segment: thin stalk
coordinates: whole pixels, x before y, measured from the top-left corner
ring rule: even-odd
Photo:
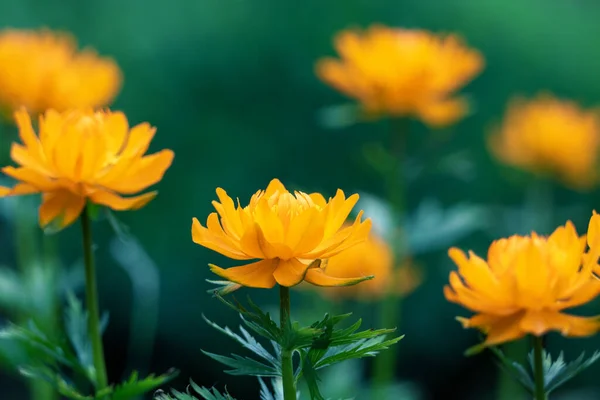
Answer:
[[[409,121],[404,119],[390,121],[389,140],[389,150],[393,158],[392,168],[388,172],[386,178],[386,188],[388,201],[397,216],[402,217],[406,207],[406,184],[402,167],[405,156],[409,130]],[[384,389],[394,380],[396,363],[398,356],[397,346],[393,346],[385,351],[380,353],[375,357],[373,374],[377,396],[381,396]],[[401,297],[393,295],[393,287],[383,300],[380,310],[381,328],[398,328],[400,323],[401,307]],[[396,246],[395,253],[396,264],[401,264],[408,254],[405,234],[401,226],[396,228],[392,242]]]
[[[547,395],[546,395],[544,379],[543,356],[543,338],[541,337],[535,336],[533,340],[534,360],[535,393],[535,400],[547,400]]]
[[[107,377],[102,340],[100,329],[98,297],[92,239],[91,223],[87,205],[82,212],[81,219],[84,257],[86,285],[86,303],[88,311],[88,333],[92,344],[93,358],[97,381],[96,390],[98,391],[107,387]]]
[[[284,400],[296,400],[296,392],[293,365],[293,353],[291,350],[283,348],[281,353],[282,373],[282,377]],[[290,291],[288,287],[280,286],[280,326],[282,330],[285,330],[290,317]]]

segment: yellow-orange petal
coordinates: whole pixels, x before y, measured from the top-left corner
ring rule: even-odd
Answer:
[[[157,191],[150,192],[137,196],[126,198],[124,198],[115,193],[103,190],[98,190],[90,195],[89,197],[92,202],[106,206],[116,211],[131,210],[135,210],[141,208],[155,198],[158,193]]]
[[[260,288],[264,288],[268,289],[273,287],[276,282],[273,273],[277,267],[278,260],[262,260],[257,262],[241,266],[224,269],[212,264],[209,265],[212,272],[229,281],[234,282],[247,287]]]
[[[273,275],[275,279],[279,285],[287,287],[291,287],[296,285],[300,283],[304,278],[309,265],[305,264],[294,258],[289,260],[280,260],[276,270],[274,271]]]
[[[230,238],[225,235],[220,227],[218,229],[209,229],[202,226],[197,218],[193,218],[192,227],[192,236],[193,242],[200,245],[217,252],[227,257],[238,260],[246,260],[256,258],[243,253]],[[216,223],[218,226],[218,217],[216,213],[211,213],[209,216],[209,221],[216,219]]]
[[[143,157],[134,164],[127,175],[112,182],[106,184],[107,187],[123,194],[132,194],[137,193],[160,181],[163,177],[166,171],[171,165],[174,158],[174,152],[170,150],[166,149],[157,153]]]
[[[76,195],[66,190],[44,193],[42,203],[39,209],[39,223],[42,228],[61,217],[59,224],[60,227],[65,227],[74,222],[81,213],[85,204],[85,198]]]
[[[4,187],[0,187],[0,197],[6,197],[10,196],[23,195],[39,193],[41,191],[36,187],[26,183],[18,183],[12,188]]]
[[[514,314],[501,319],[500,319],[494,323],[489,325],[487,331],[487,336],[485,341],[483,344],[486,346],[491,346],[520,339],[526,335],[524,331],[520,327],[520,314]]]
[[[306,271],[304,279],[307,282],[312,284],[316,286],[329,287],[349,286],[357,284],[364,281],[369,280],[374,278],[374,276],[353,277],[347,278],[341,278],[333,277],[328,275],[320,268],[311,268]]]
[[[539,311],[528,311],[519,323],[522,330],[533,335],[540,336],[552,330],[560,331],[563,336],[583,337],[592,335],[600,331],[600,319],[597,317],[586,317],[574,316],[557,312],[543,310]]]

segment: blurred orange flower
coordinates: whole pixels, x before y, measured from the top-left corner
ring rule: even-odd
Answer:
[[[515,236],[493,242],[489,249],[487,262],[470,252],[468,257],[461,251],[455,248],[450,249],[449,254],[458,267],[458,272],[450,272],[450,285],[443,289],[447,300],[457,303],[477,313],[469,319],[459,318],[464,327],[476,327],[488,335],[484,346],[494,345],[518,339],[528,334],[540,336],[550,331],[559,331],[562,335],[574,337],[593,335],[600,330],[600,317],[583,317],[566,314],[561,311],[588,303],[600,294],[600,281],[594,275],[600,253],[600,216],[594,212],[589,224],[587,239],[588,249],[586,253],[586,236],[579,237],[571,221],[558,228],[548,237],[541,237],[534,233],[529,236]]]
[[[120,70],[112,59],[99,57],[93,49],[85,49],[78,52],[75,39],[67,33],[55,33],[48,30],[33,31],[8,29],[0,33],[0,108],[5,113],[10,114],[21,107],[25,107],[32,114],[43,113],[47,108],[62,111],[72,108],[94,108],[110,104],[120,89],[122,79]]]
[[[422,272],[408,261],[395,269],[393,252],[389,245],[381,238],[372,233],[366,241],[356,245],[324,261],[325,265],[324,269],[328,275],[340,278],[371,275],[375,278],[358,285],[350,287],[330,288],[324,291],[325,295],[333,299],[354,298],[369,300],[379,300],[387,295],[388,293],[402,297],[407,296],[422,282]]]
[[[0,187],[0,197],[42,192],[43,201],[39,210],[39,222],[43,228],[51,222],[57,222],[59,227],[64,227],[72,223],[80,214],[87,200],[117,210],[139,209],[155,197],[158,192],[151,192],[132,197],[124,198],[119,194],[129,195],[137,193],[160,181],[175,156],[171,150],[164,150],[148,156],[144,156],[156,130],[147,123],[140,124],[130,129],[125,115],[120,112],[69,111],[61,113],[50,109],[39,119],[39,138],[34,132],[30,117],[24,109],[14,114],[22,144],[12,143],[11,156],[19,167],[8,166],[1,169],[3,173],[21,182],[11,188]]]
[[[558,99],[549,94],[542,94],[532,100],[528,101],[522,98],[517,98],[510,102],[504,121],[499,130],[490,136],[489,144],[492,152],[498,159],[510,165],[518,167],[540,174],[548,173],[557,177],[568,185],[576,187],[589,187],[598,181],[598,158],[600,154],[600,112],[594,110],[584,111],[575,102]]]
[[[335,39],[335,46],[342,59],[326,58],[318,62],[316,68],[317,75],[325,82],[346,95],[357,100],[368,115],[415,116],[431,126],[438,127],[451,124],[465,116],[469,108],[466,99],[452,95],[482,71],[484,62],[480,53],[465,46],[457,35],[436,35],[423,30],[396,29],[378,25],[374,25],[365,31],[349,30],[340,32]]]
[[[226,269],[211,265],[211,271],[227,280],[249,287],[271,288],[277,283],[282,286],[290,287],[305,281],[318,286],[338,286],[355,284],[369,278],[361,275],[347,278],[337,278],[329,276],[317,260],[328,258],[367,239],[372,222],[368,219],[361,222],[362,210],[351,226],[341,229],[359,196],[355,194],[346,199],[341,189],[328,201],[319,193],[308,194],[301,192],[290,193],[279,180],[273,179],[265,190],[260,190],[253,195],[248,206],[236,205],[223,189],[218,188],[216,192],[220,202],[212,201],[217,212],[209,215],[206,229],[193,217],[192,236],[194,242],[236,260],[261,259],[250,264]]]

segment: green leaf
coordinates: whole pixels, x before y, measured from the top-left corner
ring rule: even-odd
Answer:
[[[318,383],[320,379],[319,379],[316,368],[313,363],[312,358],[307,350],[300,350],[301,360],[301,365],[302,375],[308,387],[311,400],[326,400],[320,392]]]
[[[233,339],[239,343],[244,347],[251,351],[258,356],[262,358],[275,367],[279,366],[279,361],[264,348],[261,344],[257,342],[255,338],[250,335],[244,328],[240,326],[240,330],[242,334],[242,336],[237,335],[227,327],[223,328],[209,320],[203,315],[202,316],[205,321],[211,326],[220,332]]]
[[[47,382],[53,386],[57,391],[60,394],[70,399],[79,400],[93,400],[94,397],[81,394],[73,385],[66,380],[58,373],[57,373],[50,368],[45,366],[38,366],[36,367],[31,366],[27,367],[23,367],[19,368],[19,372],[24,376],[34,380],[42,380]]]
[[[202,350],[204,354],[225,365],[234,369],[225,370],[226,373],[237,376],[244,375],[263,377],[273,377],[282,376],[279,368],[265,364],[250,358],[232,354],[231,357],[223,356],[212,353]]]
[[[65,330],[68,337],[77,357],[79,364],[84,371],[85,375],[89,381],[96,385],[96,372],[93,360],[92,347],[89,340],[87,323],[88,319],[88,314],[83,309],[81,304],[72,293],[67,293],[68,307],[65,313]]]
[[[404,337],[402,336],[387,340],[384,340],[384,335],[368,339],[364,339],[345,345],[329,347],[325,353],[313,353],[317,356],[314,357],[315,363],[314,362],[315,369],[319,369],[331,365],[344,361],[352,359],[357,359],[365,357],[374,356],[381,351],[386,349],[400,341]]]
[[[139,380],[137,371],[133,371],[128,380],[116,386],[111,397],[112,400],[126,400],[131,399],[151,391],[163,385],[178,375],[179,372],[175,370],[168,370],[165,374],[157,376],[152,374],[141,380]]]
[[[263,379],[259,377],[260,393],[260,400],[276,400],[283,399],[283,393],[278,388],[282,387],[275,384],[276,380],[272,379],[274,389],[274,393],[272,393]]]
[[[198,395],[205,400],[236,400],[226,392],[222,394],[215,388],[208,389],[206,388],[200,387],[191,380],[185,394],[171,388],[171,395],[161,390],[157,391],[154,395],[154,400],[200,400],[200,398],[194,396]]]
[[[217,287],[209,290],[206,292],[213,294],[217,294],[223,296],[233,292],[241,288],[243,286],[234,282],[222,280],[210,280],[206,279],[206,281],[212,284],[217,285]]]
[[[575,360],[569,363],[565,362],[562,351],[554,362],[549,352],[543,351],[543,357],[544,379],[544,386],[548,394],[555,390],[600,359],[600,352],[596,351],[590,358],[585,359],[585,353],[583,353]],[[512,376],[516,379],[531,393],[535,391],[534,374],[534,356],[532,350],[528,356],[528,369],[518,363],[511,360],[506,357],[501,350],[495,347],[490,347],[490,349],[496,356],[500,362],[501,366]]]
[[[248,296],[248,302],[251,310],[247,309],[232,296],[232,301],[226,300],[216,292],[215,297],[232,309],[240,314],[243,322],[247,327],[259,335],[272,341],[280,342],[281,334],[281,330],[277,324],[272,319],[269,313],[264,313]]]
[[[489,347],[490,351],[492,351],[496,356],[500,366],[511,376],[523,385],[532,395],[534,391],[534,383],[532,375],[520,364],[511,360],[507,357],[504,354],[498,347]]]
[[[565,362],[563,353],[561,352],[556,360],[552,361],[551,355],[545,351],[543,360],[545,387],[547,393],[550,393],[560,386],[574,377],[600,359],[600,352],[596,351],[590,358],[585,359],[585,353],[583,353],[575,360],[569,363]],[[532,351],[529,355],[529,361],[531,369],[533,372],[534,359]]]

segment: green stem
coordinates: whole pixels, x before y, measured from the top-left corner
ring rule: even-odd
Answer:
[[[535,400],[547,400],[547,396],[545,390],[544,376],[543,359],[543,338],[536,336],[533,341],[534,359],[535,392]]]
[[[378,354],[374,361],[374,381],[376,386],[382,388],[393,381],[397,358],[396,346],[393,346]],[[401,302],[401,298],[391,293],[389,293],[383,301],[381,308],[381,328],[397,328],[400,320]]]
[[[97,381],[96,388],[97,392],[107,386],[107,377],[102,340],[100,329],[98,297],[92,239],[91,223],[87,205],[82,212],[81,219],[85,268],[86,288],[86,303],[88,310],[88,333],[92,344],[93,358]]]
[[[293,350],[283,348],[281,354],[282,376],[284,400],[296,400],[296,392],[293,365]],[[290,291],[288,287],[280,286],[280,326],[282,330],[286,330],[290,316]]]
[[[386,184],[387,198],[396,215],[402,217],[406,207],[406,184],[402,167],[405,155],[409,132],[409,119],[396,119],[390,121],[389,138],[389,151],[393,158],[393,164],[386,177]],[[393,346],[375,357],[373,373],[377,397],[381,397],[385,388],[394,380],[396,363],[398,356],[397,346]],[[400,321],[401,305],[401,300],[399,296],[395,296],[390,289],[382,303],[380,311],[382,328],[398,327]],[[397,227],[392,242],[396,245],[394,257],[396,264],[401,264],[408,254],[405,234],[402,227]]]

